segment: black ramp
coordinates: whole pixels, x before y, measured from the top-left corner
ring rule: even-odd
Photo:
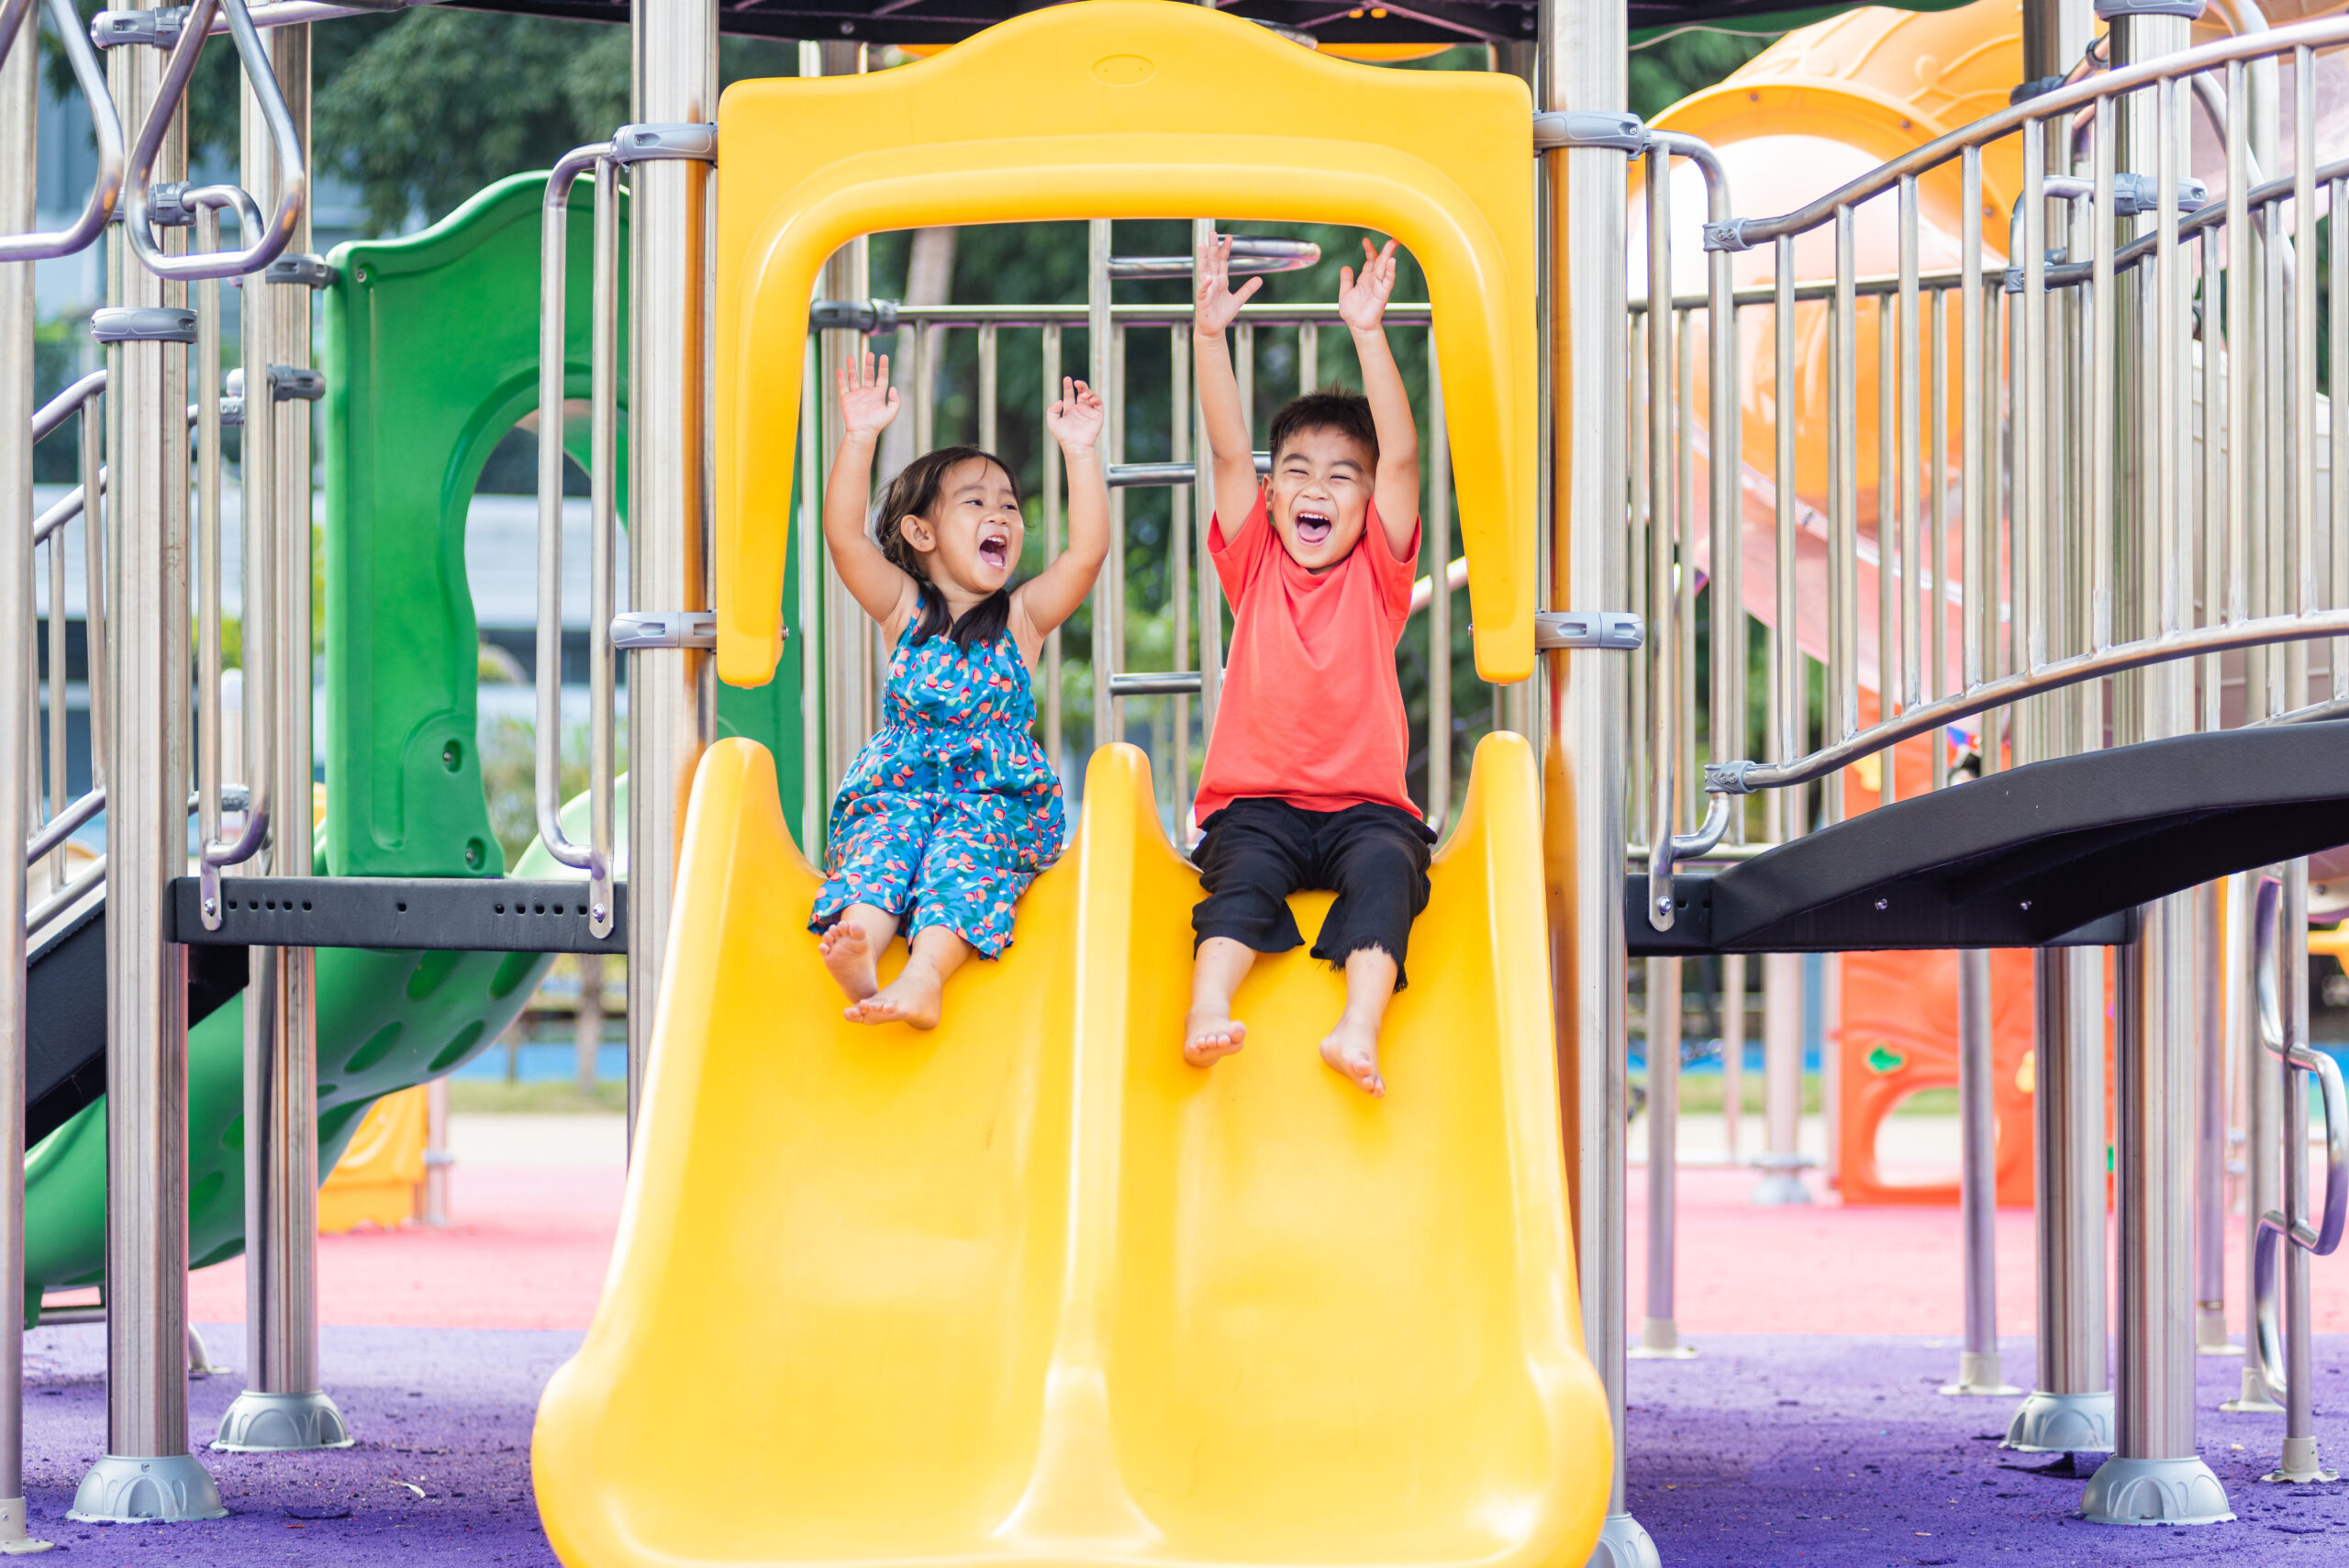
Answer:
[[[1627,894],[1628,935],[1633,953],[1832,951],[2021,946],[2126,940],[2122,918],[2137,905],[2226,875],[2349,842],[2349,720],[2198,734],[2039,762],[1879,808],[1712,875],[1675,877],[1675,899],[1687,905],[1673,933],[1653,933],[1644,917],[1644,876]]]

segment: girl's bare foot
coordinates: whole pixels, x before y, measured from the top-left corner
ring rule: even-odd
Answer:
[[[848,1021],[873,1024],[898,1022],[921,1029],[934,1029],[940,1021],[943,982],[933,966],[912,960],[890,984],[852,1004],[843,1013]]]
[[[878,988],[876,969],[877,956],[863,928],[851,919],[841,918],[819,936],[819,951],[826,967],[852,1002],[861,1002],[873,995]]]
[[[1319,1053],[1327,1065],[1350,1080],[1374,1097],[1384,1097],[1385,1087],[1379,1067],[1377,1023],[1355,1018],[1350,1011],[1320,1043]]]
[[[1228,1007],[1201,1006],[1194,1006],[1186,1016],[1183,1058],[1191,1065],[1203,1068],[1242,1049],[1246,1036],[1246,1025],[1230,1018]]]

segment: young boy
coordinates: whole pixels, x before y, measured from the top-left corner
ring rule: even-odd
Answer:
[[[1216,512],[1208,544],[1236,621],[1219,714],[1204,762],[1196,806],[1206,835],[1196,854],[1207,896],[1195,907],[1195,978],[1183,1054],[1201,1068],[1242,1048],[1246,1026],[1230,1016],[1231,997],[1259,953],[1286,951],[1302,941],[1286,899],[1300,888],[1338,894],[1311,951],[1346,974],[1345,1011],[1319,1048],[1325,1062],[1373,1095],[1384,1095],[1377,1035],[1391,994],[1402,984],[1410,924],[1428,901],[1429,832],[1404,788],[1408,734],[1392,653],[1408,619],[1419,543],[1417,435],[1407,394],[1380,325],[1396,277],[1394,241],[1376,251],[1366,239],[1361,276],[1342,268],[1340,310],[1357,348],[1365,395],[1322,391],[1297,397],[1271,424],[1272,475],[1260,483],[1224,333],[1262,280],[1230,289],[1228,238],[1202,252],[1194,337],[1199,394],[1210,445]]]

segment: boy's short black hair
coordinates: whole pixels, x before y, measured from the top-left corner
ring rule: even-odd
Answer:
[[[1324,389],[1305,394],[1292,400],[1275,416],[1270,426],[1270,453],[1276,463],[1288,439],[1309,429],[1331,429],[1360,444],[1368,450],[1375,469],[1380,448],[1370,405],[1364,394],[1344,389]]]

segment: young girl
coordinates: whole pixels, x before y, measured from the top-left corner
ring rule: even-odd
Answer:
[[[838,379],[846,434],[825,494],[824,533],[839,577],[894,646],[885,695],[885,720],[854,761],[831,809],[824,880],[810,921],[828,968],[850,999],[849,1021],[936,1027],[944,981],[974,951],[992,960],[1010,942],[1015,901],[1063,849],[1063,810],[1059,781],[1030,733],[1036,713],[1030,678],[1047,636],[1083,603],[1107,554],[1108,498],[1096,444],[1106,419],[1101,398],[1084,383],[1067,379],[1046,420],[1065,458],[1069,499],[1069,548],[1028,583],[1010,588],[1025,534],[1017,484],[1000,459],[969,447],[946,449],[915,460],[889,484],[879,507],[878,543],[866,533],[870,476],[878,438],[899,410],[886,360],[867,356]],[[907,964],[888,986],[878,985],[875,963],[892,936],[903,929],[910,945]]]

